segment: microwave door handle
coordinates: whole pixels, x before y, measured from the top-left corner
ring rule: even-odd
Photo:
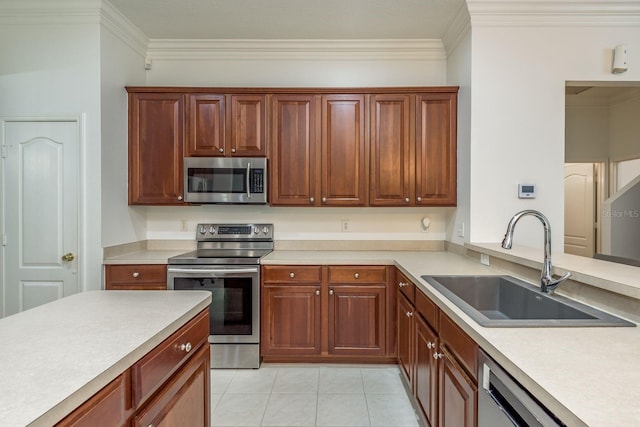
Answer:
[[[247,166],[246,180],[247,194],[247,198],[251,199],[250,184],[250,179],[251,163],[249,162],[248,161]]]

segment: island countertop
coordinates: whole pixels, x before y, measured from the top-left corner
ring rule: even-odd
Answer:
[[[0,425],[4,427],[21,426],[51,426],[74,410],[210,304],[211,293],[198,291],[95,291],[76,294],[5,318],[0,320],[0,338],[3,348],[0,356]]]

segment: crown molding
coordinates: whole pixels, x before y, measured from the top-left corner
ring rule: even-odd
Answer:
[[[107,0],[103,0],[101,6],[100,23],[108,30],[131,48],[142,57],[146,57],[149,39],[146,35]]]
[[[447,56],[456,49],[465,36],[471,29],[471,22],[469,13],[465,2],[463,2],[456,15],[444,34],[442,40]]]
[[[562,1],[542,0],[467,0],[467,4],[471,18],[471,27],[520,27],[524,26],[551,27],[587,27],[628,26],[633,27],[640,26],[640,2],[633,0],[598,1],[590,0],[566,0]]]
[[[446,59],[443,43],[438,39],[359,40],[286,40],[282,39],[272,40],[237,39],[229,40],[194,40],[151,39],[147,51],[149,59],[170,60],[316,60],[395,60],[440,61]]]

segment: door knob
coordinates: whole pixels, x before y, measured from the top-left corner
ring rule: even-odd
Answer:
[[[75,255],[72,253],[67,253],[61,257],[62,261],[69,262],[74,260],[75,259]]]

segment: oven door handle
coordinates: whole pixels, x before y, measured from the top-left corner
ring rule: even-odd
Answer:
[[[167,270],[168,273],[176,273],[199,274],[237,274],[258,273],[258,268],[250,268],[228,269],[214,269],[216,268],[208,269],[200,269],[178,268],[173,268],[169,267]]]

